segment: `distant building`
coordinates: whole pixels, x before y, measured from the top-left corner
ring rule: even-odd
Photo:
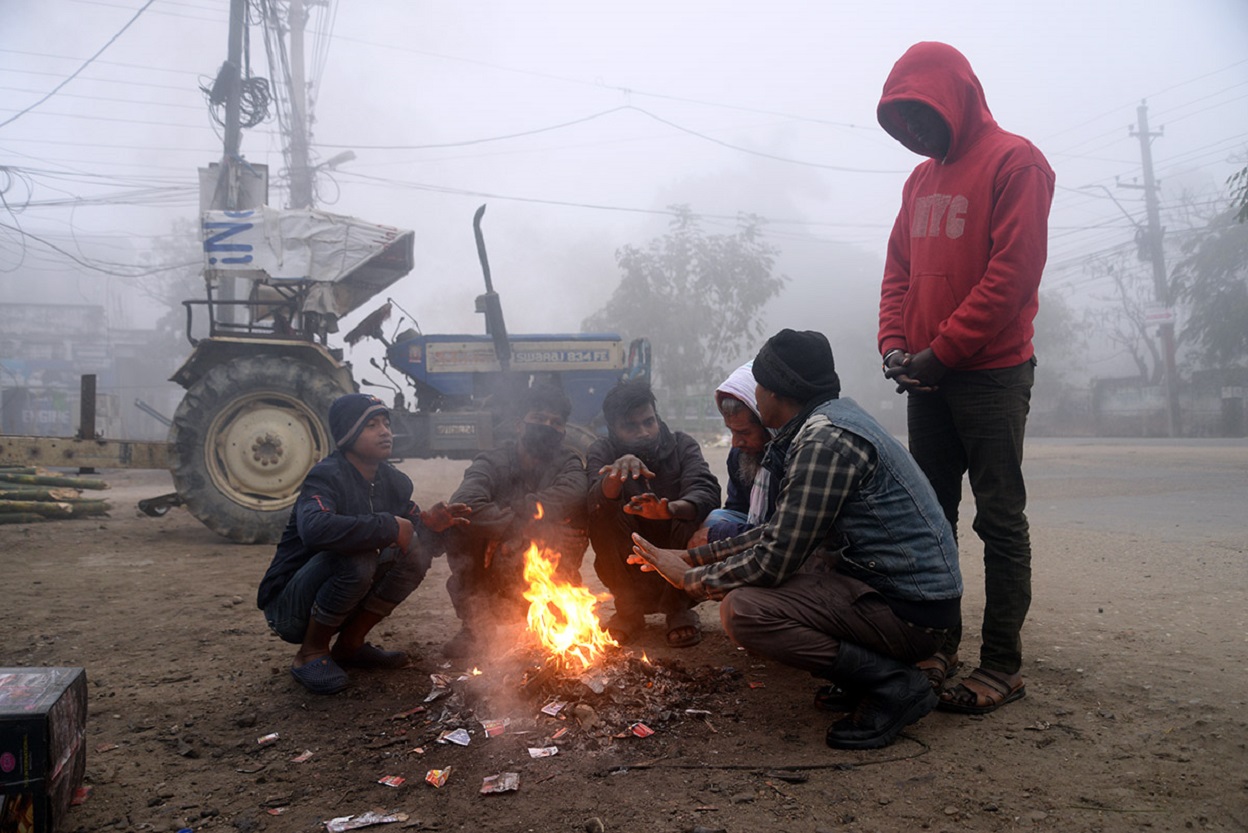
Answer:
[[[105,308],[96,304],[0,304],[0,433],[43,436],[73,436],[78,432],[81,375],[97,375],[96,431],[99,436],[121,439],[164,439],[168,427],[146,410],[170,417],[181,397],[181,388],[168,380],[183,356],[161,347],[153,330],[110,330]]]

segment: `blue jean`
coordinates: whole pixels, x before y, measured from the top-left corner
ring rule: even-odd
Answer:
[[[431,564],[433,554],[425,547],[412,547],[406,553],[391,547],[379,552],[345,554],[323,551],[316,554],[296,572],[279,595],[265,608],[264,615],[271,630],[285,641],[296,644],[302,644],[310,618],[337,631],[360,610],[386,617],[419,586]]]
[[[907,414],[910,450],[932,485],[943,510],[956,535],[963,477],[968,474],[975,502],[975,518],[972,527],[984,543],[985,603],[981,633],[980,667],[1010,675],[1019,671],[1022,662],[1021,629],[1031,602],[1031,551],[1022,465],[1025,427],[1034,375],[1034,359],[1014,367],[975,371],[952,371],[943,376],[935,393],[909,393]],[[947,654],[957,650],[961,636],[961,626],[953,631],[940,649]]]

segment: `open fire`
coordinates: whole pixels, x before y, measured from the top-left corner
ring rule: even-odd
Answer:
[[[595,610],[598,599],[585,587],[571,584],[555,576],[561,553],[538,547],[534,542],[525,554],[524,577],[529,586],[523,595],[530,604],[527,616],[527,627],[565,670],[583,671],[602,658],[608,649],[620,646],[600,625]],[[537,506],[537,519],[542,517],[543,509],[540,502]]]

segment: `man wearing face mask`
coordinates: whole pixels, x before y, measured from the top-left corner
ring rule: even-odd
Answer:
[[[616,614],[606,623],[608,629],[619,642],[629,642],[642,630],[646,613],[665,614],[667,643],[673,647],[688,647],[701,642],[699,620],[693,606],[697,601],[652,573],[644,573],[629,566],[633,532],[665,542],[662,546],[684,548],[710,512],[720,506],[720,486],[706,462],[697,441],[684,433],[671,431],[657,416],[654,395],[647,383],[636,380],[620,383],[605,396],[602,410],[610,433],[590,446],[586,465],[591,478],[588,495],[589,535],[596,555],[595,570],[614,598]]]
[[[451,500],[471,506],[474,524],[452,535],[446,551],[451,573],[446,585],[462,628],[442,649],[448,658],[463,658],[485,652],[497,625],[522,620],[527,610],[523,572],[524,555],[531,543],[560,554],[556,575],[562,580],[580,584],[580,566],[588,543],[584,499],[587,483],[585,468],[577,453],[562,445],[572,405],[563,391],[543,382],[525,391],[518,404],[518,438],[476,456]]]

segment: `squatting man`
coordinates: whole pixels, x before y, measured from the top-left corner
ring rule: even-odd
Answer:
[[[329,409],[329,424],[337,449],[309,471],[270,565],[261,582],[256,600],[272,631],[287,642],[299,645],[290,672],[309,692],[333,695],[350,682],[344,666],[399,668],[409,663],[405,652],[382,649],[365,641],[368,633],[420,585],[436,552],[443,551],[433,537],[449,528],[467,525],[470,509],[466,505],[441,503],[424,512],[410,500],[414,485],[407,476],[387,462],[394,447],[388,409],[377,396],[355,393],[336,398]]]
[[[882,426],[851,399],[842,398],[830,344],[820,332],[785,330],[768,339],[753,361],[757,406],[763,425],[777,430],[763,464],[784,473],[774,515],[763,525],[735,537],[686,550],[661,549],[636,533],[630,563],[657,574],[692,597],[719,599],[723,629],[734,642],[756,654],[802,669],[835,685],[818,691],[815,704],[846,715],[829,726],[825,740],[834,748],[873,748],[888,745],[904,727],[924,717],[939,701],[927,677],[913,663],[930,655],[958,622],[962,585],[954,536],[929,483],[907,451]]]

